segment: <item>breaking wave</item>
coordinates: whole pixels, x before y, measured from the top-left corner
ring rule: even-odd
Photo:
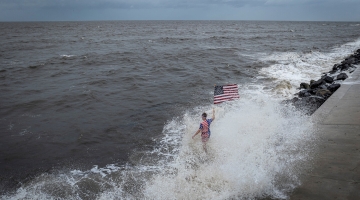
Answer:
[[[163,130],[163,137],[155,141],[158,145],[151,151],[136,151],[131,155],[128,164],[120,166],[114,164],[103,167],[94,166],[91,170],[83,171],[74,169],[41,174],[29,183],[25,183],[16,192],[2,197],[2,199],[21,199],[25,198],[46,199],[137,199],[141,198],[150,199],[248,199],[262,197],[286,198],[288,192],[300,184],[298,176],[310,159],[311,145],[315,138],[313,125],[309,118],[294,110],[263,94],[257,94],[253,92],[249,93],[242,92],[240,100],[216,106],[216,119],[212,124],[212,134],[208,146],[208,154],[203,151],[200,138],[192,139],[191,137],[198,128],[198,124],[201,120],[198,115],[204,110],[211,110],[211,107],[199,107],[185,111],[183,115],[168,121]]]
[[[284,97],[291,97],[295,93],[301,82],[308,82],[312,79],[316,80],[320,77],[322,73],[330,71],[334,64],[338,63],[353,52],[360,44],[360,39],[353,42],[350,42],[334,48],[329,52],[312,51],[306,52],[278,52],[264,57],[260,60],[267,62],[275,62],[268,67],[261,69],[260,73],[269,78],[273,78],[276,86],[273,90],[274,94],[283,96]]]

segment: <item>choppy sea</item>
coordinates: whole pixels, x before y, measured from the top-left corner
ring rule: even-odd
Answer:
[[[360,47],[360,22],[282,22],[260,21],[98,21],[94,22],[0,22],[0,199],[250,199],[267,198],[286,199],[293,189],[302,184],[298,175],[311,166],[312,149],[316,148],[316,124],[309,117],[279,102],[294,96],[300,83],[318,78]],[[208,155],[203,151],[200,138],[190,139],[201,123],[201,113],[206,112],[211,116],[212,108],[216,109],[216,119],[211,125],[211,138],[208,144]],[[213,95],[214,85],[230,84],[238,84],[240,99],[213,106]]]

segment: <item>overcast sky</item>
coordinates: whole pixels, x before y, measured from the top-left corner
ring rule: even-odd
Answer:
[[[317,21],[360,21],[360,0],[0,0],[0,21],[66,21],[89,20],[276,20]]]

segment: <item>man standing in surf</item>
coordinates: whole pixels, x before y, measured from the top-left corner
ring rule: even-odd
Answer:
[[[210,129],[210,125],[215,118],[215,110],[213,107],[213,114],[212,118],[208,119],[206,119],[207,115],[208,114],[204,113],[202,115],[202,120],[203,120],[200,124],[200,126],[198,130],[192,137],[194,140],[194,138],[197,134],[201,132],[201,138],[203,143],[203,147],[206,153],[207,151],[206,147],[206,143],[209,139],[211,134]]]

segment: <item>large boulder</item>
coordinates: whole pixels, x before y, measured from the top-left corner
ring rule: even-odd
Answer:
[[[316,96],[322,97],[326,99],[331,96],[332,92],[330,90],[324,89],[320,89],[316,91]]]
[[[337,71],[339,68],[340,64],[335,64],[332,69],[332,71]]]
[[[356,62],[356,58],[352,56],[351,56],[347,58],[343,61],[341,62],[344,64],[354,64]]]
[[[328,72],[331,74],[334,74],[338,72],[338,70],[333,70]]]
[[[328,76],[324,76],[322,79],[327,83],[332,83],[334,80],[332,77]]]
[[[345,73],[340,73],[337,77],[336,79],[339,80],[344,80],[348,78],[347,74]]]
[[[349,69],[350,67],[350,65],[348,64],[342,64],[341,67],[341,71],[345,71]]]
[[[299,97],[307,97],[313,95],[309,92],[312,90],[306,89],[305,90],[301,90],[298,94]]]
[[[300,89],[310,89],[310,85],[307,83],[301,83],[300,85]]]
[[[310,84],[310,88],[313,89],[318,87],[323,84],[325,84],[325,80],[324,82],[322,79],[318,79],[320,80],[314,81]]]
[[[327,89],[333,93],[342,85],[339,84],[333,84],[329,86],[328,87]]]

